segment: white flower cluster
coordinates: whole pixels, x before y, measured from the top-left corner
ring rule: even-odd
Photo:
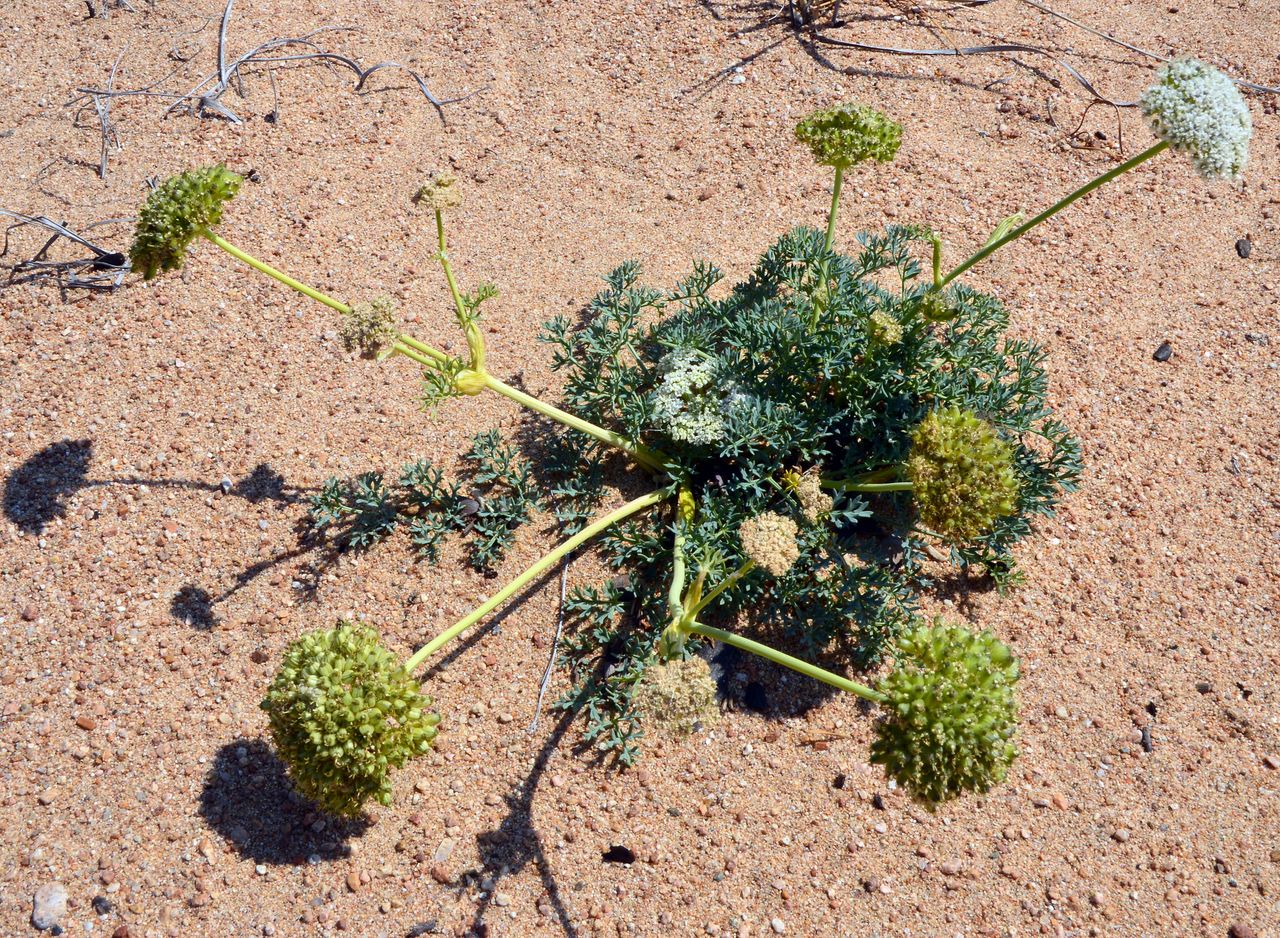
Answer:
[[[668,353],[658,364],[663,378],[651,397],[654,419],[675,440],[696,445],[708,445],[723,441],[727,431],[727,419],[737,407],[749,402],[751,398],[729,382],[716,383],[714,363],[696,350],[680,349]]]
[[[1234,179],[1239,177],[1247,161],[1252,124],[1248,108],[1234,83],[1219,70],[1192,58],[1179,58],[1159,69],[1156,82],[1141,96],[1140,105],[1155,135],[1189,156],[1198,173],[1206,179]]]

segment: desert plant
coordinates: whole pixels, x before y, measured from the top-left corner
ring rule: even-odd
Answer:
[[[800,123],[795,134],[836,177],[826,230],[796,228],[767,248],[747,280],[722,291],[718,269],[702,262],[670,292],[644,286],[638,265],[625,262],[609,275],[580,325],[560,317],[545,326],[554,369],[563,376],[563,408],[532,397],[491,374],[479,319],[493,286],[462,292],[447,249],[445,217],[462,202],[457,180],[442,175],[421,188],[414,200],[433,215],[440,261],[468,354],[452,356],[398,329],[388,300],[347,304],[300,283],[232,245],[212,229],[240,181],[221,166],[181,175],[154,190],[142,212],[132,261],[147,276],[179,266],[192,239],[201,236],[244,262],[344,315],[343,340],[366,356],[407,358],[424,369],[424,404],[434,408],[452,397],[495,391],[556,422],[556,431],[528,474],[495,434],[478,443],[481,481],[519,493],[480,525],[464,521],[460,490],[422,463],[406,469],[394,494],[376,473],[326,487],[312,505],[317,524],[342,526],[353,547],[374,542],[408,514],[416,543],[429,558],[450,531],[474,530],[489,561],[537,500],[553,509],[568,539],[394,670],[401,684],[425,660],[563,558],[597,536],[616,578],[572,592],[566,607],[577,623],[564,642],[576,686],[561,704],[586,712],[586,736],[627,763],[635,758],[644,718],[636,699],[680,710],[673,723],[691,727],[706,705],[704,668],[651,670],[688,657],[701,640],[724,642],[883,706],[871,758],[928,804],[999,782],[1015,754],[1017,663],[1004,643],[953,625],[918,623],[916,591],[929,585],[927,557],[985,570],[1002,589],[1019,577],[1012,548],[1079,478],[1079,445],[1048,409],[1042,350],[1004,337],[1009,315],[997,300],[958,281],[961,274],[1081,197],[1171,147],[1187,152],[1204,177],[1236,176],[1244,165],[1250,125],[1244,102],[1228,79],[1198,62],[1179,60],[1165,67],[1141,104],[1160,142],[1086,184],[1027,222],[1012,216],[969,258],[944,274],[942,238],[924,226],[891,226],[844,254],[834,243],[844,173],[863,161],[893,159],[902,128],[860,104],[820,110]],[[299,718],[299,651],[294,649],[265,702],[280,749],[304,790],[333,810],[357,811],[364,797],[386,797],[386,772],[430,740],[422,729],[405,745],[345,747],[336,763],[328,733]],[[362,690],[369,671],[338,663],[304,694],[354,714],[338,721],[373,739],[387,736],[353,700],[382,699]],[[602,466],[617,452],[654,478],[655,490],[589,522],[605,495]],[[808,660],[823,655],[869,666],[890,650],[895,663],[874,689]],[[793,644],[796,655],[724,627],[739,619]],[[380,667],[393,665],[367,649],[373,637],[338,631]],[[681,695],[671,681],[700,681]],[[917,252],[931,259],[926,277]]]

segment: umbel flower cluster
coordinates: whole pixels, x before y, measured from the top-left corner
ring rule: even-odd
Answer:
[[[1012,215],[967,259],[945,271],[942,237],[924,225],[892,226],[841,245],[836,236],[842,179],[857,164],[894,158],[903,129],[885,115],[857,103],[821,110],[798,124],[796,136],[835,177],[826,229],[795,228],[767,247],[744,281],[724,286],[719,269],[703,261],[669,290],[648,286],[635,263],[620,264],[581,315],[546,324],[553,368],[563,379],[560,405],[533,397],[494,375],[478,323],[482,304],[498,295],[491,283],[463,292],[447,249],[445,215],[461,208],[458,180],[441,175],[420,188],[413,202],[433,216],[440,262],[467,352],[453,355],[401,331],[389,300],[342,303],[246,254],[212,229],[240,181],[220,166],[184,174],[156,188],[143,208],[132,256],[145,277],[178,266],[196,236],[343,315],[347,346],[378,359],[406,359],[423,369],[423,402],[431,409],[462,394],[501,393],[550,423],[524,459],[494,431],[475,438],[470,482],[451,482],[425,461],[408,465],[390,488],[379,471],[327,483],[312,505],[313,520],[351,549],[367,549],[404,523],[424,560],[436,562],[446,538],[472,537],[472,564],[491,573],[535,506],[555,518],[559,544],[398,665],[370,630],[348,624],[303,636],[291,645],[263,703],[277,744],[300,790],[330,811],[349,814],[390,797],[389,770],[428,749],[439,722],[412,676],[422,663],[574,553],[592,543],[611,569],[605,582],[571,592],[563,651],[573,686],[560,705],[585,715],[587,739],[630,764],[646,727],[688,731],[711,722],[719,690],[699,647],[717,641],[873,702],[882,708],[871,758],[928,805],[1000,782],[1015,756],[1017,662],[995,636],[944,623],[922,625],[916,606],[940,562],[990,577],[1001,590],[1017,583],[1016,545],[1080,477],[1080,446],[1049,408],[1043,350],[1005,335],[1010,315],[998,300],[960,280],[969,269],[1100,186],[1171,148],[1185,153],[1206,177],[1233,176],[1246,164],[1248,112],[1228,79],[1201,63],[1181,59],[1162,70],[1142,106],[1159,139],[1153,146],[1089,181],[1028,221]],[[617,507],[605,481],[626,467],[648,479],[650,490]],[[842,672],[887,658],[893,663],[876,687],[857,683]]]
[[[429,710],[432,701],[382,644],[374,630],[342,622],[334,629],[308,633],[291,644],[263,702],[280,756],[289,767],[296,788],[326,810],[337,815],[357,815],[368,800],[391,803],[390,770],[429,750],[440,718]]]
[[[1014,467],[1014,453],[1011,446],[994,431],[991,426],[970,412],[951,405],[931,412],[915,429],[906,468],[921,524],[947,542],[966,543],[975,540],[994,527],[998,520],[1016,513],[1019,494],[1019,483]]]
[[[164,181],[152,191],[140,210],[135,239],[130,251],[131,266],[149,280],[158,274],[181,267],[187,249],[193,239],[221,222],[223,203],[236,195],[243,179],[220,164],[181,174]]]
[[[1247,107],[1236,85],[1221,72],[1195,59],[1181,57],[1164,66],[1157,75],[1157,81],[1141,97],[1140,106],[1154,133],[1173,147],[1187,154],[1198,172],[1205,178],[1237,179],[1245,168],[1252,131],[1252,121]]]
[[[1018,752],[1013,740],[1018,722],[1014,690],[1019,668],[1009,648],[989,633],[975,634],[959,627],[939,622],[932,626],[920,626],[899,637],[897,644],[898,665],[877,687],[888,698],[884,705],[890,715],[878,724],[871,750],[871,762],[883,765],[889,776],[927,802],[938,803],[967,790],[981,792],[1004,780],[1008,768]]]

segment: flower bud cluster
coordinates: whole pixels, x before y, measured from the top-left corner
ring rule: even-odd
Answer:
[[[347,351],[359,350],[363,358],[375,358],[395,341],[399,335],[393,302],[389,296],[379,296],[370,301],[352,304],[349,312],[344,315],[340,336]]]
[[[428,183],[420,187],[413,199],[415,203],[426,206],[434,211],[444,211],[462,205],[462,194],[456,178],[452,173],[441,173],[436,176]]]
[[[719,709],[716,683],[706,659],[695,657],[671,660],[661,664],[651,664],[637,684],[633,699],[646,724],[661,727],[675,734],[689,734],[699,727],[710,727],[719,721]]]
[[[1014,741],[1018,719],[1014,688],[1019,675],[1017,663],[1007,646],[988,632],[975,634],[963,628],[939,622],[932,626],[921,626],[899,639],[896,668],[879,683],[878,690],[888,696],[886,718],[878,724],[871,748],[871,761],[885,767],[886,773],[916,797],[932,805],[967,791],[983,792],[1003,780],[1018,751]]]
[[[962,545],[970,543],[990,531],[999,518],[1013,514],[1017,509],[1019,490],[1012,449],[990,425],[969,411],[950,406],[933,412],[916,429],[913,435],[911,454],[906,463],[906,473],[913,486],[913,496],[921,523],[949,543]]]
[[[150,192],[140,212],[130,253],[131,266],[149,280],[161,272],[181,268],[189,243],[197,236],[221,221],[223,203],[236,195],[244,179],[220,164],[185,172],[164,181]]]
[[[795,129],[796,140],[810,148],[816,162],[821,165],[844,168],[871,159],[881,162],[892,162],[901,143],[902,126],[875,109],[855,103],[846,103],[816,111],[798,123]]]
[[[765,512],[743,522],[739,529],[739,537],[743,551],[750,560],[776,577],[782,577],[792,568],[799,557],[799,547],[797,542],[798,526],[793,519],[771,512]]]
[[[401,666],[372,629],[341,622],[334,629],[309,633],[292,642],[261,706],[267,712],[276,746],[298,791],[332,814],[356,816],[370,798],[388,805],[391,795],[389,771],[428,751],[441,718],[428,710],[432,700],[421,693],[419,685]]]

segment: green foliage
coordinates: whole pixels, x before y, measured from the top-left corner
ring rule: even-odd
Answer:
[[[332,814],[356,817],[371,798],[388,805],[391,799],[389,771],[428,751],[440,717],[428,711],[432,699],[421,694],[418,682],[405,672],[371,629],[340,622],[335,629],[305,634],[291,644],[261,706],[268,714],[274,741],[298,791]]]
[[[144,279],[149,280],[161,272],[181,268],[187,247],[194,238],[221,221],[223,202],[236,196],[243,179],[220,164],[183,173],[165,180],[150,192],[140,212],[130,253],[132,269],[143,272]]]
[[[314,531],[324,531],[343,548],[366,550],[392,535],[398,527],[405,527],[420,558],[436,563],[443,543],[449,534],[460,532],[470,537],[468,560],[478,572],[492,573],[513,543],[516,533],[540,502],[526,461],[494,430],[477,435],[465,458],[469,465],[461,481],[449,481],[429,461],[421,460],[404,466],[396,482],[389,485],[381,472],[368,471],[349,480],[330,478],[311,499],[310,522]]]
[[[887,696],[887,717],[877,725],[870,761],[884,766],[888,775],[926,804],[936,804],[966,791],[984,792],[1003,779],[1018,750],[1013,742],[1017,726],[1017,709],[1013,691],[1019,668],[1008,647],[989,633],[974,634],[961,627],[940,623],[920,627],[899,638],[896,668],[880,683],[878,690]]]
[[[473,466],[470,478],[474,487],[471,497],[479,504],[471,522],[470,562],[474,568],[483,572],[493,572],[514,541],[516,532],[529,518],[530,511],[540,505],[527,464],[520,456],[516,449],[504,443],[498,431],[492,430],[475,436],[471,450],[464,456]]]
[[[861,235],[859,252],[849,255],[825,249],[823,232],[799,227],[768,248],[745,282],[719,290],[720,271],[705,263],[667,294],[641,284],[639,266],[625,263],[612,273],[579,326],[562,317],[545,326],[555,369],[564,377],[565,408],[668,454],[671,478],[686,480],[697,502],[697,517],[684,533],[682,552],[692,578],[704,572],[708,588],[747,559],[737,533],[747,519],[771,512],[798,521],[797,559],[780,577],[755,569],[698,616],[708,624],[732,624],[740,613],[811,657],[843,656],[859,666],[874,663],[914,619],[918,590],[928,586],[922,549],[936,537],[918,518],[911,492],[866,494],[832,491],[832,510],[824,517],[794,483],[794,472],[844,480],[902,478],[919,428],[934,414],[952,409],[979,416],[983,458],[1000,455],[1000,467],[952,501],[984,523],[950,530],[953,563],[980,568],[1003,587],[1017,579],[1010,547],[1029,532],[1032,516],[1050,513],[1060,492],[1073,488],[1080,469],[1079,446],[1048,410],[1041,349],[1003,336],[1009,317],[997,300],[958,284],[947,291],[948,321],[935,323],[921,314],[921,301],[930,291],[915,255],[932,247],[927,228],[892,226],[879,235]],[[567,607],[574,625],[564,647],[577,681],[569,701],[586,709],[591,737],[631,756],[637,740],[632,693],[670,616],[666,600],[673,574],[674,519],[669,511],[619,525],[601,537],[602,555],[626,579],[625,600],[618,586],[578,592]],[[676,397],[714,415],[718,432],[690,435],[684,410],[667,405]],[[582,453],[577,472],[593,472],[600,454],[568,430],[557,437],[565,449]],[[573,461],[560,454],[557,478],[574,475]],[[682,369],[678,396],[671,391],[672,361]],[[1003,511],[1015,489],[1014,511]]]

